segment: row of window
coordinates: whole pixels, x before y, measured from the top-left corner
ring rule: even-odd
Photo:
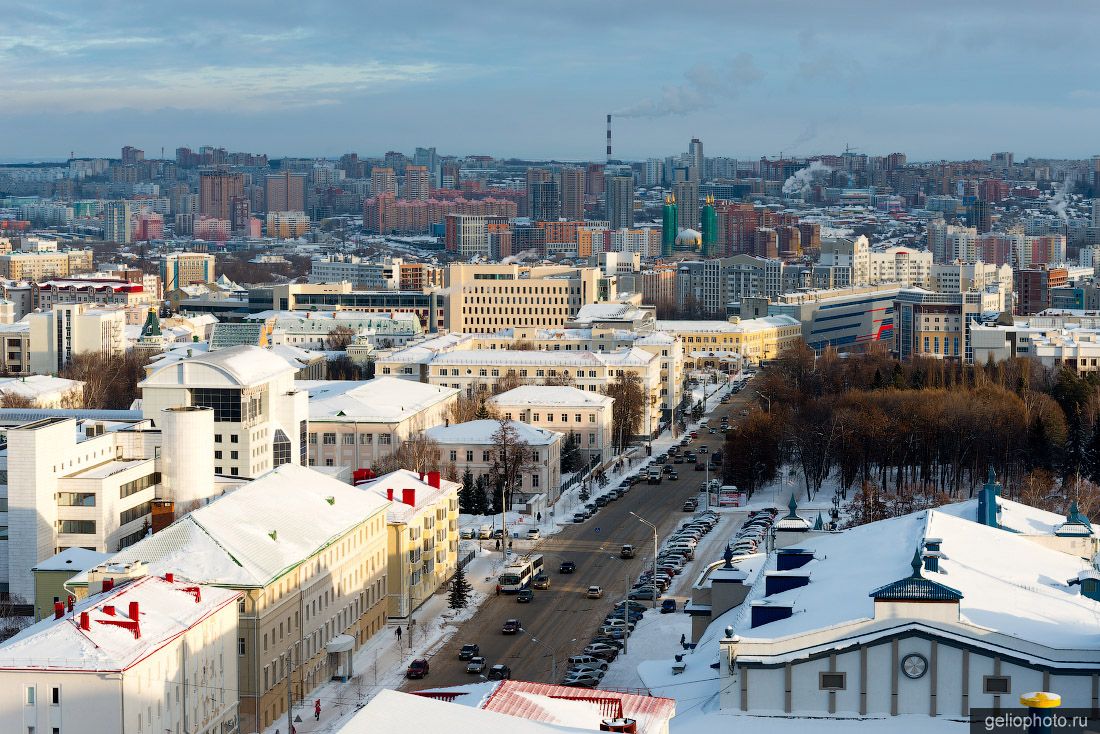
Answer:
[[[819,689],[826,691],[839,691],[847,689],[847,672],[819,672]],[[983,676],[983,693],[989,695],[1005,695],[1011,692],[1011,676]]]
[[[160,483],[161,481],[161,476],[160,472],[154,472],[150,474],[120,485],[120,499],[128,497],[135,493]],[[87,506],[94,506],[94,501],[92,504]]]
[[[326,432],[321,434],[321,441],[322,445],[337,445],[337,434],[334,432]],[[371,445],[376,434],[368,433],[359,433],[359,443],[363,445]],[[344,445],[351,445],[355,444],[357,434],[351,433],[344,433],[341,440]],[[381,445],[391,445],[392,441],[392,434],[387,433],[378,434],[378,443]],[[318,434],[311,431],[308,435],[308,440],[309,444],[314,445],[318,444]]]

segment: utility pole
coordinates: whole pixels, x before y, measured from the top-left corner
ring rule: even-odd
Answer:
[[[651,528],[653,532],[653,546],[652,569],[653,574],[652,583],[652,608],[656,609],[657,605],[657,581],[656,577],[657,569],[658,541],[658,534],[656,525],[655,525],[632,511],[629,513],[644,524]]]

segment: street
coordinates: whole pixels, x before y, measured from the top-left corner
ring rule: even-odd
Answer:
[[[664,479],[660,485],[637,484],[622,498],[612,502],[583,523],[567,527],[536,544],[531,552],[543,554],[552,588],[534,591],[534,601],[518,604],[515,594],[489,598],[477,612],[430,661],[431,671],[427,680],[406,681],[403,690],[416,690],[478,682],[478,676],[465,673],[466,664],[456,658],[462,644],[477,643],[488,666],[502,662],[512,669],[513,678],[538,682],[559,682],[569,656],[580,653],[615,602],[623,597],[640,573],[653,563],[653,531],[630,514],[631,510],[659,527],[659,544],[680,521],[691,515],[680,510],[685,498],[699,495],[706,471],[695,471],[692,463],[673,464],[679,475],[677,480]],[[750,386],[709,415],[711,426],[717,428],[723,415],[729,415],[732,423],[753,399]],[[696,450],[705,444],[711,452],[722,448],[724,437],[721,431],[711,435],[704,429],[689,448]],[[500,628],[508,618],[519,618],[524,631],[515,635],[503,635]],[[682,586],[683,578],[715,558],[699,558],[677,578],[674,588]],[[604,587],[603,599],[586,599],[585,592],[591,584]],[[636,558],[624,560],[618,556],[622,544],[635,545]],[[558,574],[558,567],[563,560],[576,562],[577,570],[572,574]],[[699,455],[706,462],[710,455]],[[553,670],[556,657],[557,678]]]

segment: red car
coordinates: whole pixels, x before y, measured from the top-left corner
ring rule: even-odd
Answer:
[[[429,672],[429,662],[425,659],[416,659],[411,662],[406,672],[406,679],[421,679],[427,676]]]

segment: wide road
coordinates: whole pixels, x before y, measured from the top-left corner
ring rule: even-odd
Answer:
[[[687,496],[698,496],[705,474],[686,464],[673,465],[680,475],[676,481],[664,479],[660,485],[636,484],[624,497],[609,504],[584,523],[572,525],[536,544],[532,552],[543,553],[552,588],[534,591],[534,602],[518,603],[514,594],[488,598],[479,610],[430,661],[431,675],[424,681],[406,681],[405,690],[417,690],[476,682],[480,679],[465,672],[466,663],[457,659],[458,650],[464,643],[477,643],[488,665],[503,663],[511,667],[513,678],[538,682],[559,682],[553,677],[551,649],[556,654],[558,679],[564,673],[568,656],[580,653],[616,601],[622,598],[641,572],[652,563],[653,531],[629,514],[631,510],[658,526],[660,543],[679,522],[689,516],[680,509]],[[751,384],[710,415],[710,425],[717,428],[723,415],[729,414],[732,423],[753,399]],[[711,451],[722,448],[723,433],[710,434],[703,430],[689,448],[695,449],[704,444]],[[519,618],[525,631],[517,635],[503,635],[500,628],[508,618]],[[633,544],[637,550],[635,559],[622,560],[617,556],[622,544]],[[591,600],[584,595],[589,585],[603,586],[605,594],[603,599]],[[575,561],[578,570],[572,574],[560,574],[557,569],[562,560]]]

